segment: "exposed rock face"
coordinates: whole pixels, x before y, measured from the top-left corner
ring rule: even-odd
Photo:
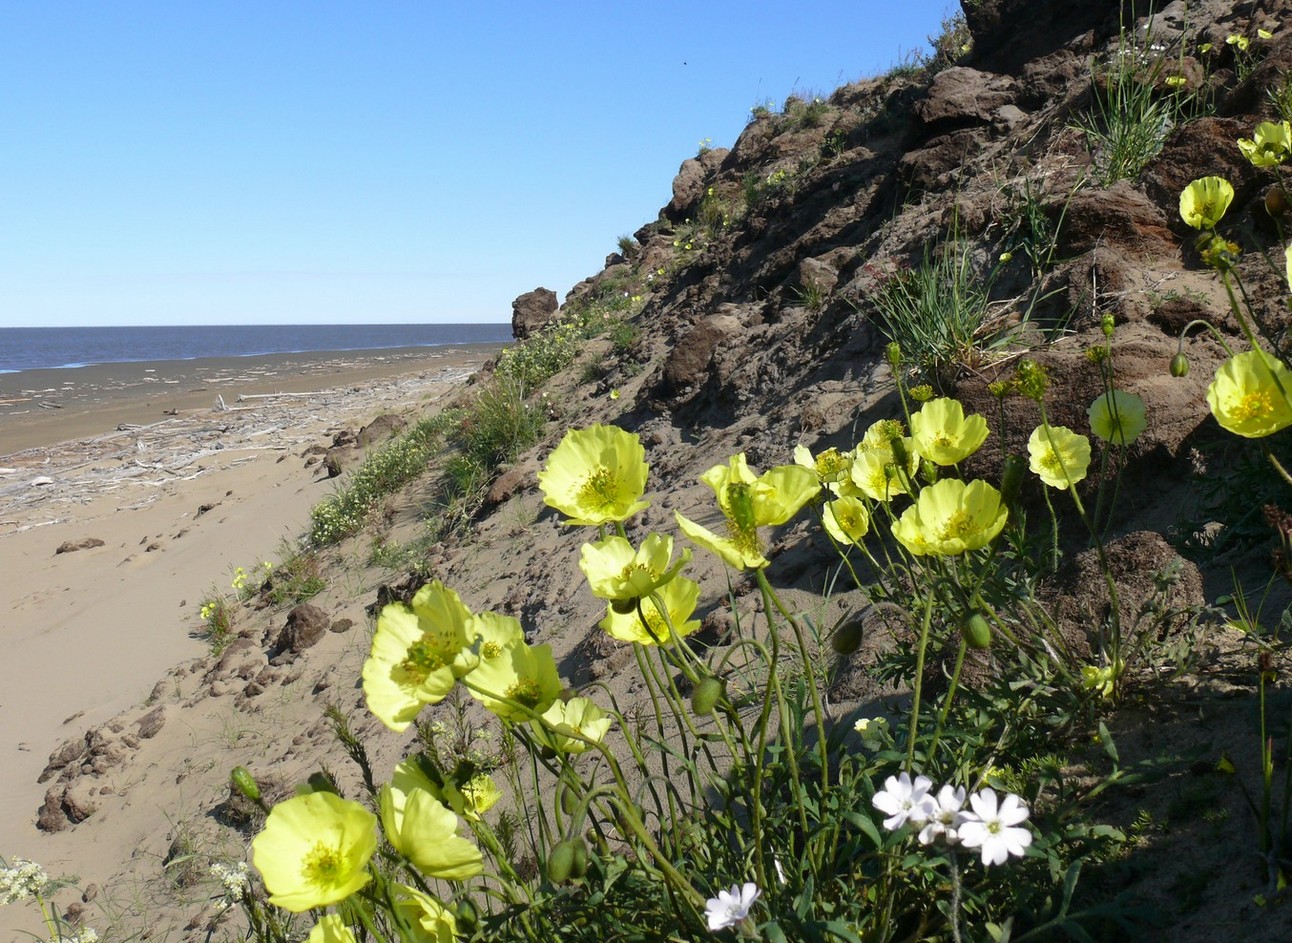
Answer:
[[[663,211],[665,217],[678,223],[688,216],[693,215],[698,204],[705,195],[708,183],[729,152],[726,148],[707,149],[697,157],[688,159],[683,162],[672,184],[673,198]]]
[[[522,340],[549,323],[554,317],[558,309],[557,297],[554,291],[540,287],[516,297],[512,304],[512,327],[513,335],[516,340]]]

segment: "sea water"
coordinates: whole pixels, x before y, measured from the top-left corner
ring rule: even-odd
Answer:
[[[367,350],[511,342],[511,324],[475,324],[410,324],[179,326],[0,328],[0,372],[9,373],[32,369],[69,368],[106,363],[181,360],[252,356],[269,354]]]

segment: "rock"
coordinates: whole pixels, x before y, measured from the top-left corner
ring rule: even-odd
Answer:
[[[1073,195],[1068,204],[1059,251],[1061,255],[1075,256],[1099,247],[1103,250],[1114,247],[1136,256],[1169,256],[1178,252],[1178,238],[1173,234],[1163,210],[1128,181],[1122,180],[1105,189],[1084,189]]]
[[[1100,37],[1117,36],[1120,0],[1086,0],[1076,3],[1066,0],[967,0],[961,4],[973,42],[971,60],[974,65],[997,72],[1013,72],[1029,61],[1048,55],[1093,30]]]
[[[707,377],[715,351],[722,345],[741,333],[741,321],[733,315],[720,313],[702,319],[681,336],[666,360],[662,376],[663,386],[661,391],[667,398],[687,398],[699,388]]]
[[[105,542],[101,538],[88,537],[73,541],[66,541],[59,545],[55,551],[55,555],[74,552],[81,550],[104,546]]]
[[[329,631],[335,634],[340,634],[349,631],[355,624],[353,620],[348,618],[341,618],[333,621],[329,627]]]
[[[334,450],[329,452],[323,461],[323,465],[328,479],[339,477],[341,475],[343,468],[340,458]]]
[[[914,108],[915,114],[928,127],[942,126],[950,129],[975,124],[987,124],[992,122],[1003,107],[1014,103],[1016,96],[1016,82],[1010,77],[956,65],[937,74],[929,88],[927,97],[917,102]]]
[[[408,425],[404,419],[393,414],[381,414],[359,430],[356,439],[357,447],[364,448],[386,441]]]
[[[556,292],[546,288],[540,287],[516,297],[512,304],[512,330],[515,340],[522,340],[539,330],[554,319],[558,308]]]
[[[673,197],[669,204],[660,211],[662,215],[676,223],[694,215],[699,203],[705,194],[710,180],[729,152],[726,148],[713,148],[705,151],[695,158],[688,159],[683,162],[672,184]]]
[[[524,487],[529,476],[535,471],[527,466],[513,465],[504,470],[491,484],[485,499],[485,507],[494,507],[505,502]]]
[[[286,656],[294,657],[317,643],[330,628],[330,619],[321,609],[308,603],[302,603],[293,608],[288,614],[285,627],[281,631],[273,646],[271,655],[276,661]]]

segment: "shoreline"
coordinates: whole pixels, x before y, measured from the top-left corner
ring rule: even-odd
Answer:
[[[217,412],[221,399],[226,406],[234,406],[239,396],[309,392],[362,385],[377,379],[439,368],[465,360],[482,363],[497,354],[506,344],[480,343],[416,347],[290,353],[164,361],[140,361],[39,369],[0,374],[0,459],[117,430],[124,425],[144,425],[204,411]]]

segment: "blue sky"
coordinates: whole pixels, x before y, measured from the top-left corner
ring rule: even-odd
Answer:
[[[790,91],[827,93],[840,84],[882,72],[936,33],[954,0],[805,2],[798,5],[696,0],[690,2],[446,3],[438,0],[183,2],[0,0],[0,312],[0,326],[508,321],[513,297],[542,284],[560,293],[599,269],[620,236],[653,219],[667,200],[678,165],[708,137],[716,147],[733,144],[756,102],[781,103]]]

